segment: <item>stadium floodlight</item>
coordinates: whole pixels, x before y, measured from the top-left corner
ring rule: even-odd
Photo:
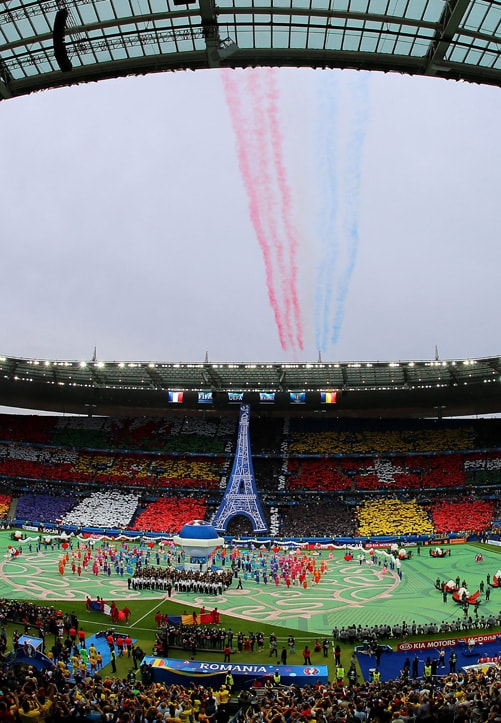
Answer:
[[[238,51],[238,46],[231,38],[227,38],[221,42],[221,44],[218,50],[219,58],[223,60],[228,58]]]

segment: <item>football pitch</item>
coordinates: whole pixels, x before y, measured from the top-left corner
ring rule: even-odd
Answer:
[[[401,579],[396,569],[386,568],[384,564],[373,564],[369,554],[366,561],[360,564],[357,553],[351,561],[344,560],[345,550],[300,551],[295,554],[318,565],[323,561],[325,570],[316,582],[309,578],[306,585],[275,583],[271,577],[265,585],[261,575],[258,583],[251,574],[242,580],[244,589],[237,589],[236,582],[220,596],[174,591],[170,599],[165,592],[129,589],[128,580],[130,573],[93,574],[91,563],[79,573],[71,571],[71,558],[78,552],[75,540],[73,550],[64,550],[59,546],[37,546],[35,533],[26,533],[31,541],[12,542],[9,531],[0,535],[0,597],[31,600],[50,605],[58,601],[67,603],[100,597],[109,602],[127,601],[131,609],[135,599],[156,601],[155,606],[168,615],[170,601],[197,607],[216,608],[221,612],[250,623],[292,628],[314,635],[330,634],[334,626],[363,625],[392,625],[403,622],[420,624],[455,620],[463,617],[463,609],[448,595],[446,601],[435,587],[435,580],[465,580],[470,594],[479,589],[482,580],[487,590],[486,576],[492,579],[501,566],[501,558],[497,548],[482,546],[482,562],[474,562],[480,547],[467,544],[450,546],[451,555],[444,558],[432,558],[425,546],[418,556],[414,547],[412,558],[401,561]],[[491,587],[489,600],[484,593],[480,595],[479,615],[498,614],[501,607],[501,592]],[[256,550],[250,553],[264,569],[273,553]],[[127,543],[111,542],[107,550],[123,550]],[[67,553],[70,559],[61,575],[60,560]],[[92,550],[93,557],[97,554],[101,543],[96,541]],[[161,554],[160,566],[167,565],[167,557]]]

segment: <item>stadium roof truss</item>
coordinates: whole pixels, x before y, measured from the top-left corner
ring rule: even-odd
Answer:
[[[0,357],[0,404],[48,411],[125,416],[165,414],[168,409],[227,410],[231,408],[231,396],[254,403],[253,407],[283,414],[287,408],[292,414],[323,411],[335,416],[370,417],[434,417],[494,413],[501,412],[501,358],[391,362],[326,363],[213,363],[206,360],[200,363],[69,361]],[[322,392],[330,393],[333,404],[322,404]],[[184,392],[183,405],[171,403],[179,400],[179,393],[172,397],[171,392]],[[293,400],[297,394],[303,398]]]
[[[302,66],[320,68],[346,68],[401,72],[496,85],[501,85],[501,1],[480,0],[187,0],[8,0],[0,0],[0,98],[9,98],[48,88],[101,79],[169,70],[259,66]]]

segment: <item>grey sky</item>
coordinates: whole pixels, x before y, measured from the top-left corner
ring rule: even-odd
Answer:
[[[281,126],[287,150],[288,180],[302,227],[299,276],[305,341],[304,352],[282,350],[266,288],[263,257],[249,217],[248,198],[239,169],[235,138],[219,72],[174,73],[113,81],[48,92],[0,103],[3,145],[0,173],[3,250],[0,293],[3,312],[1,353],[12,356],[88,360],[96,346],[99,359],[201,361],[208,350],[211,361],[317,361],[312,302],[320,256],[312,200],[324,192],[315,176],[315,129],[324,107],[317,88],[331,89],[334,73],[345,86],[355,74],[344,71],[281,70]],[[500,298],[498,232],[501,156],[497,130],[501,116],[500,89],[435,80],[373,73],[369,75],[365,139],[361,149],[358,251],[346,298],[338,341],[321,354],[326,361],[432,359],[436,344],[443,359],[494,355],[501,352],[497,335]],[[343,108],[338,105],[337,141],[343,143]]]

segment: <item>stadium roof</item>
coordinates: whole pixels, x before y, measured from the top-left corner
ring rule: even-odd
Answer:
[[[0,98],[8,98],[43,89],[100,79],[170,70],[224,67],[277,66],[366,69],[424,75],[496,85],[501,85],[501,3],[494,0],[182,0],[3,0],[0,4]]]
[[[102,361],[61,361],[0,357],[0,404],[14,407],[68,413],[120,416],[159,416],[169,411],[236,412],[241,401],[250,402],[253,410],[270,415],[323,413],[338,417],[436,417],[501,413],[501,357],[442,361],[437,359],[428,361],[335,363],[212,363],[208,361],[189,363]]]

